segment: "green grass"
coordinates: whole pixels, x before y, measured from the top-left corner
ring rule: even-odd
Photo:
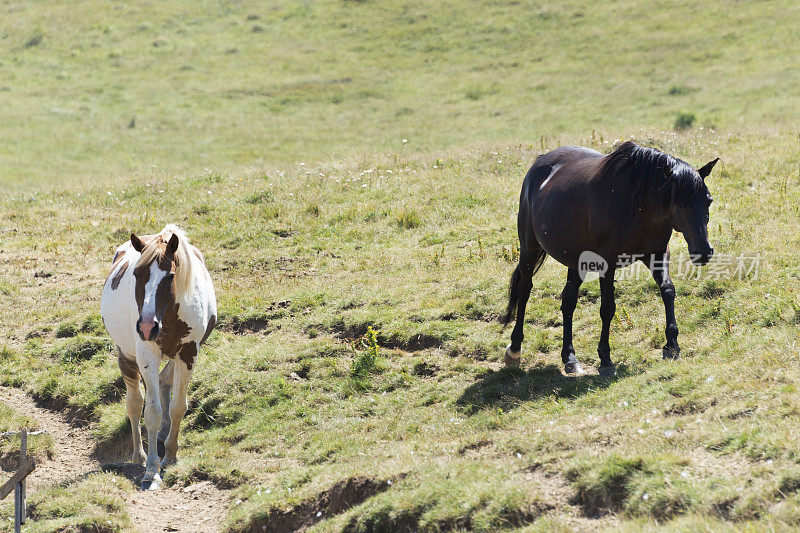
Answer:
[[[355,1],[112,5],[87,0],[65,7],[50,1],[0,7],[0,260],[0,339],[0,380],[89,422],[100,451],[129,447],[119,371],[98,313],[98,296],[116,246],[134,232],[150,233],[171,222],[180,224],[205,254],[219,298],[219,325],[198,357],[176,466],[165,474],[166,483],[183,485],[206,479],[232,491],[229,530],[297,522],[319,531],[497,529],[752,530],[800,526],[800,456],[798,452],[800,302],[798,291],[800,156],[797,151],[798,55],[797,6],[787,1],[722,3],[568,2],[553,4]],[[508,278],[517,260],[516,214],[520,182],[536,155],[566,142],[606,150],[628,136],[697,164],[722,157],[712,177],[711,241],[720,254],[760,253],[759,276],[712,280],[707,266],[700,281],[677,274],[686,244],[677,234],[672,241],[682,359],[662,362],[664,312],[655,284],[646,278],[620,282],[610,344],[620,376],[569,378],[560,373],[562,267],[549,259],[535,279],[527,314],[522,372],[500,368],[510,331],[500,328]],[[130,527],[119,503],[133,487],[106,474],[36,494],[33,529]],[[575,349],[586,367],[593,368],[600,325],[598,282],[584,284],[575,318]],[[25,420],[0,409],[0,426],[15,428]],[[115,488],[98,496],[97,486],[109,483]]]
[[[10,407],[0,403],[0,433],[15,432],[26,426],[30,432],[38,429],[35,421],[20,414]],[[3,468],[14,472],[19,463],[20,439],[19,435],[0,436],[0,462]],[[53,444],[52,438],[48,434],[29,435],[28,442],[28,455],[44,459],[52,456]]]
[[[792,282],[798,273],[791,253],[800,243],[786,217],[797,216],[798,158],[792,138],[766,128],[755,134],[642,135],[642,141],[699,162],[723,153],[726,162],[708,182],[715,197],[710,236],[720,253],[761,252],[759,278],[694,280],[675,276],[682,360],[662,362],[663,309],[651,279],[618,282],[619,319],[612,324],[612,353],[621,375],[612,381],[593,376],[576,379],[561,376],[559,295],[566,272],[550,259],[536,277],[527,320],[523,373],[499,369],[509,333],[496,322],[504,307],[506,283],[514,264],[516,195],[520,180],[537,151],[524,146],[384,159],[348,166],[334,162],[286,170],[185,178],[45,193],[9,195],[0,200],[0,217],[18,229],[3,236],[7,284],[18,288],[18,298],[0,314],[0,325],[7,339],[0,370],[5,383],[25,387],[44,401],[65,406],[93,421],[98,445],[111,449],[128,439],[117,364],[97,321],[97,293],[121,234],[156,231],[167,220],[182,224],[205,254],[220,296],[220,325],[200,355],[181,441],[181,461],[167,473],[167,483],[185,484],[209,478],[242,500],[227,521],[232,530],[287,517],[285,509],[315,509],[322,496],[353,477],[397,482],[356,502],[356,507],[323,517],[314,528],[355,531],[393,527],[494,529],[527,524],[541,529],[610,525],[607,511],[631,529],[654,517],[664,524],[796,525],[795,481],[800,458],[795,449],[798,408],[797,299]],[[575,323],[577,355],[590,367],[596,365],[599,292],[595,281],[584,285]],[[392,215],[412,202],[423,224],[400,228]],[[278,206],[278,217],[260,218],[265,201]],[[684,240],[672,239],[675,256],[687,250]],[[324,197],[319,215],[306,207]]]
[[[795,54],[783,53],[800,45],[793,20],[800,14],[795,1],[739,1],[733,9],[725,2],[602,2],[580,0],[534,5],[485,0],[408,2],[327,0],[232,3],[176,1],[145,6],[84,0],[68,4],[48,0],[29,4],[4,3],[0,26],[0,173],[4,186],[28,189],[33,185],[66,187],[87,181],[99,183],[122,177],[138,180],[248,168],[336,159],[355,162],[376,153],[428,153],[490,142],[538,142],[542,137],[572,139],[595,130],[616,136],[637,127],[671,130],[679,113],[695,115],[694,128],[738,128],[755,123],[792,128],[799,104],[800,64]]]
[[[28,508],[28,518],[24,530],[34,532],[71,531],[94,531],[104,533],[130,529],[130,520],[124,508],[125,495],[133,489],[128,479],[105,473],[95,473],[64,486],[54,486],[48,489],[30,492],[27,500]],[[2,514],[7,523],[9,517],[13,523],[13,497],[3,501]]]

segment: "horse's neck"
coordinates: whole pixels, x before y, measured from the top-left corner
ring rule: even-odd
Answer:
[[[207,278],[205,266],[190,250],[188,256],[190,266],[188,276],[189,282],[188,286],[182,294],[176,294],[176,301],[183,302],[192,301],[196,299],[198,292],[203,290]]]

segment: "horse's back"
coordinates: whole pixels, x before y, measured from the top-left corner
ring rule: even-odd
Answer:
[[[598,174],[604,156],[599,151],[577,146],[564,146],[539,156],[526,176],[521,196],[518,224],[521,246],[525,248],[539,247],[562,263],[571,266],[581,251],[590,248],[592,243],[587,228],[594,177]]]
[[[534,166],[539,165],[548,165],[552,166],[557,164],[562,165],[589,159],[593,159],[605,156],[596,150],[585,147],[570,145],[566,145],[555,149],[540,156],[535,161]]]

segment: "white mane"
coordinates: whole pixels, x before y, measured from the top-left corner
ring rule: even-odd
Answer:
[[[174,255],[175,265],[175,288],[177,295],[182,295],[187,293],[192,288],[193,280],[193,265],[189,249],[190,243],[184,231],[174,224],[169,224],[163,228],[160,232],[146,241],[146,246],[139,261],[144,264],[150,264],[155,260],[159,260],[163,256],[166,243],[168,243],[173,234],[178,236],[179,241],[179,245]]]

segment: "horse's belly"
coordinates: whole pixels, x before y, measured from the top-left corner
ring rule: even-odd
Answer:
[[[594,247],[585,226],[584,220],[580,212],[568,209],[561,209],[542,214],[534,218],[534,233],[541,247],[546,253],[559,262],[570,268],[576,268],[581,254],[586,251],[593,251]]]

